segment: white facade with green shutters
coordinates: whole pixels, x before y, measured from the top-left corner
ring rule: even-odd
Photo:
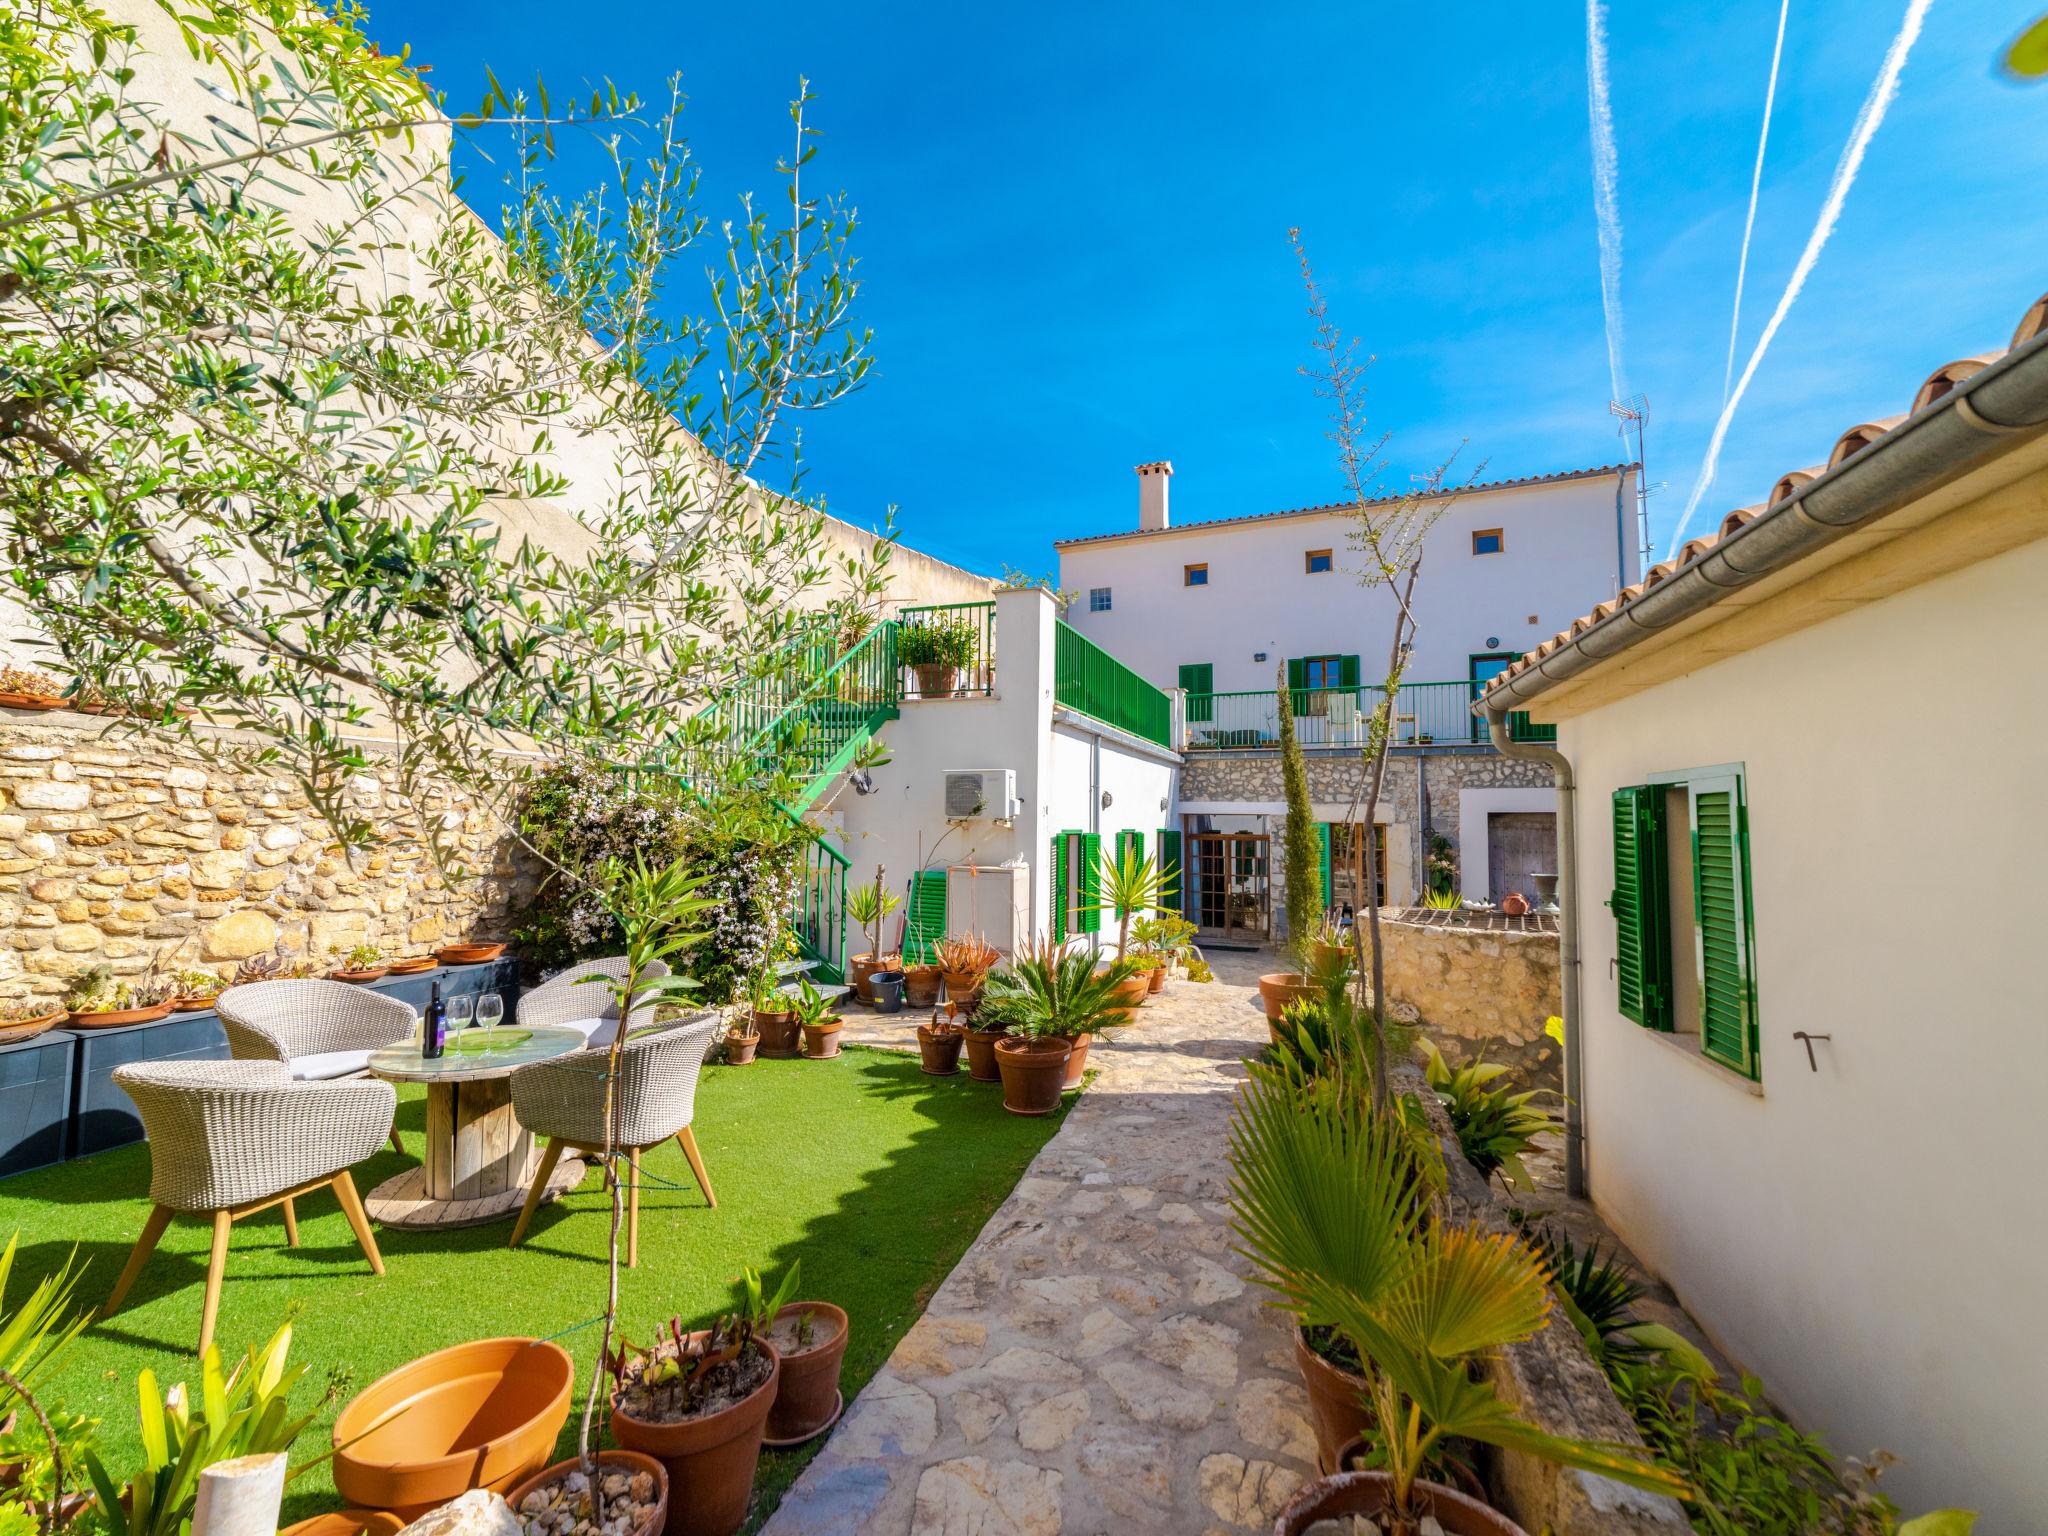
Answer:
[[[1900,547],[1833,564],[1666,644],[1625,650],[1528,706],[1553,720],[1576,780],[1582,996],[1576,1034],[1588,1193],[1605,1218],[1739,1366],[1757,1373],[1774,1402],[1845,1455],[1882,1447],[1902,1457],[1883,1485],[1909,1512],[1950,1504],[1981,1511],[1980,1531],[2040,1529],[2039,1431],[2048,1347],[2048,1241],[2039,1151],[2048,1044],[2040,934],[2048,823],[2040,814],[2048,755],[2048,601],[2048,462],[2012,493],[1952,511]],[[2031,540],[2012,546],[2017,506],[2034,508]]]

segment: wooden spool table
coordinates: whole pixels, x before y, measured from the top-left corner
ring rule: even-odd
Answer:
[[[535,1139],[515,1118],[508,1078],[518,1067],[582,1050],[586,1041],[579,1031],[563,1028],[503,1028],[486,1047],[481,1028],[452,1033],[442,1057],[425,1059],[416,1042],[388,1047],[371,1054],[367,1069],[372,1075],[395,1082],[421,1082],[427,1085],[425,1162],[378,1185],[367,1197],[368,1213],[380,1223],[403,1229],[442,1229],[480,1224],[515,1214],[522,1207],[536,1164]],[[542,1201],[558,1199],[579,1184],[586,1169],[580,1160],[565,1155],[555,1167]]]

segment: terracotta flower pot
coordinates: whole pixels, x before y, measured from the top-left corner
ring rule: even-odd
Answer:
[[[659,1460],[641,1452],[624,1449],[607,1449],[597,1453],[600,1475],[608,1467],[635,1473],[645,1471],[654,1477],[656,1484],[656,1504],[651,1514],[628,1530],[625,1536],[657,1536],[666,1528],[670,1490],[667,1469]],[[506,1496],[515,1512],[527,1496],[580,1469],[580,1458],[572,1457],[551,1466],[520,1483]]]
[[[778,1059],[793,1057],[799,1053],[799,1032],[793,1011],[781,1010],[770,1012],[756,1009],[752,1011],[752,1024],[755,1032],[760,1038],[759,1053],[762,1057]]]
[[[1335,1474],[1309,1483],[1282,1509],[1273,1526],[1274,1536],[1301,1536],[1320,1521],[1336,1521],[1355,1514],[1375,1518],[1383,1512],[1392,1486],[1388,1474],[1374,1470]],[[1523,1527],[1476,1499],[1434,1483],[1418,1481],[1412,1488],[1413,1503],[1422,1514],[1433,1516],[1447,1536],[1529,1536]]]
[[[506,946],[503,942],[463,942],[444,946],[435,952],[436,957],[444,963],[455,965],[479,964],[495,959],[504,953]]]
[[[279,1536],[397,1536],[407,1522],[390,1512],[359,1509],[345,1509],[313,1517],[283,1528]]]
[[[841,1308],[826,1302],[796,1302],[780,1308],[771,1327],[771,1339],[782,1339],[778,1349],[781,1361],[779,1387],[766,1424],[766,1440],[781,1449],[807,1441],[831,1426],[843,1407],[839,1387],[840,1372],[849,1337],[848,1316]],[[795,1342],[795,1320],[807,1313],[812,1316],[810,1342],[800,1349]]]
[[[771,1345],[761,1343],[772,1364],[768,1378],[744,1399],[719,1411],[680,1422],[662,1423],[639,1419],[614,1406],[609,1419],[613,1437],[621,1446],[654,1456],[666,1467],[672,1492],[668,1508],[667,1536],[730,1536],[746,1519],[766,1423],[779,1391],[781,1362]]]
[[[816,1025],[806,1023],[802,1025],[803,1053],[808,1059],[826,1059],[839,1055],[843,1020],[835,1016],[827,1019]]]
[[[911,666],[919,696],[926,698],[951,697],[958,691],[964,679],[964,670],[945,664],[925,664]]]
[[[1328,1473],[1340,1470],[1339,1454],[1346,1443],[1374,1428],[1375,1416],[1362,1398],[1369,1385],[1364,1377],[1332,1363],[1309,1346],[1300,1328],[1294,1331],[1294,1359],[1308,1393],[1310,1416],[1317,1442],[1319,1468]]]
[[[1054,1112],[1059,1106],[1072,1049],[1069,1040],[1056,1037],[1007,1037],[996,1043],[995,1055],[1003,1087],[1005,1109],[1012,1114],[1039,1117]]]
[[[1116,1000],[1122,1011],[1123,1022],[1130,1023],[1136,1010],[1144,1004],[1150,992],[1150,972],[1139,972],[1118,983],[1115,989]]]
[[[1259,980],[1259,989],[1263,1007],[1269,1022],[1278,1020],[1289,1002],[1302,998],[1313,997],[1322,989],[1296,972],[1262,974]]]
[[[395,1512],[410,1519],[475,1487],[502,1491],[545,1467],[569,1411],[574,1369],[570,1356],[557,1344],[528,1338],[495,1338],[454,1346],[417,1359],[377,1380],[343,1407],[333,1426],[333,1478],[337,1491],[352,1505]]]
[[[915,1008],[925,1008],[937,1003],[942,972],[936,965],[906,966],[904,990],[906,1005]]]
[[[1163,991],[1167,980],[1168,968],[1166,961],[1161,961],[1149,972],[1148,989],[1149,994],[1157,995]]]
[[[1078,1089],[1082,1084],[1091,1036],[1083,1034],[1078,1036],[1059,1037],[1068,1040],[1071,1048],[1062,1087],[1063,1091]]]
[[[987,973],[978,971],[957,972],[945,971],[943,977],[947,999],[958,1004],[965,1009],[977,1002]]]
[[[354,984],[365,984],[384,978],[389,972],[390,968],[387,964],[360,969],[341,968],[330,972],[329,979]]]
[[[1009,1037],[1006,1029],[984,1030],[970,1028],[965,1035],[965,1048],[970,1078],[983,1082],[993,1082],[1001,1080],[995,1052],[996,1044]]]
[[[61,697],[36,694],[25,694],[10,692],[0,692],[0,707],[26,711],[46,711],[65,708],[67,701]]]
[[[944,1076],[957,1075],[959,1068],[959,1061],[966,1034],[962,1028],[936,1032],[931,1026],[922,1024],[917,1027],[923,1073],[929,1075]]]
[[[433,955],[402,958],[391,962],[389,969],[391,975],[404,975],[419,974],[436,969],[441,962]]]
[[[146,1007],[117,1010],[105,1010],[86,1012],[71,1012],[68,1016],[69,1027],[76,1029],[108,1028],[159,1020],[169,1016],[171,1004],[167,1001]]]
[[[725,1062],[730,1065],[750,1064],[754,1061],[761,1042],[761,1036],[757,1033],[752,1035],[742,1035],[728,1034],[725,1041]]]
[[[14,1043],[32,1038],[64,1021],[67,1015],[64,1010],[59,1009],[34,1018],[0,1024],[0,1044]]]
[[[893,954],[878,956],[870,954],[852,956],[849,961],[849,982],[857,999],[872,1004],[875,999],[870,979],[877,971],[898,969],[901,957]]]

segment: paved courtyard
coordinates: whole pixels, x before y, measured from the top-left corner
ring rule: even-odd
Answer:
[[[1217,954],[1215,983],[1175,983],[1140,1012],[1135,1026],[1090,1049],[1096,1079],[844,1419],[764,1529],[768,1536],[1099,1536],[1114,1532],[1206,1536],[1269,1529],[1278,1506],[1312,1473],[1314,1446],[1284,1318],[1269,1308],[1232,1246],[1227,1220],[1227,1128],[1233,1090],[1266,1037],[1254,990],[1261,957]],[[848,1019],[848,1040],[915,1046],[909,1013]]]

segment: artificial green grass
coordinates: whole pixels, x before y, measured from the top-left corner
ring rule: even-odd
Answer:
[[[673,1141],[645,1157],[639,1268],[622,1271],[620,1320],[628,1337],[646,1341],[672,1313],[696,1323],[728,1304],[743,1265],[776,1275],[801,1258],[800,1297],[837,1302],[851,1317],[842,1384],[849,1400],[881,1364],[1060,1121],[1006,1115],[997,1085],[921,1075],[915,1055],[850,1048],[834,1061],[771,1061],[705,1069],[697,1101],[695,1133],[720,1205],[710,1210]],[[348,1396],[404,1362],[453,1342],[499,1335],[561,1336],[585,1381],[596,1354],[604,1295],[608,1198],[594,1173],[570,1197],[542,1209],[519,1250],[507,1249],[511,1221],[430,1234],[376,1229],[388,1274],[373,1278],[334,1199],[323,1191],[298,1201],[301,1247],[289,1250],[277,1210],[236,1224],[216,1337],[228,1361],[293,1319],[292,1361],[312,1367],[293,1399],[311,1407],[331,1370],[347,1370],[352,1381],[294,1447],[294,1463],[327,1450],[332,1419]],[[91,1326],[49,1380],[45,1403],[99,1418],[101,1458],[118,1478],[139,1460],[134,1381],[140,1369],[192,1383],[210,1229],[199,1219],[174,1221],[120,1314]],[[73,1252],[86,1267],[78,1298],[96,1306],[110,1289],[146,1216],[149,1152],[140,1144],[0,1182],[0,1234],[20,1232],[11,1301]],[[822,1441],[802,1449],[763,1454],[750,1530],[762,1521]],[[338,1506],[325,1463],[296,1478],[286,1496],[288,1522]],[[402,1087],[397,1121],[410,1153],[417,1154],[424,1125],[423,1090]],[[388,1148],[354,1170],[364,1193],[407,1165]],[[573,1453],[581,1387],[559,1453]]]

